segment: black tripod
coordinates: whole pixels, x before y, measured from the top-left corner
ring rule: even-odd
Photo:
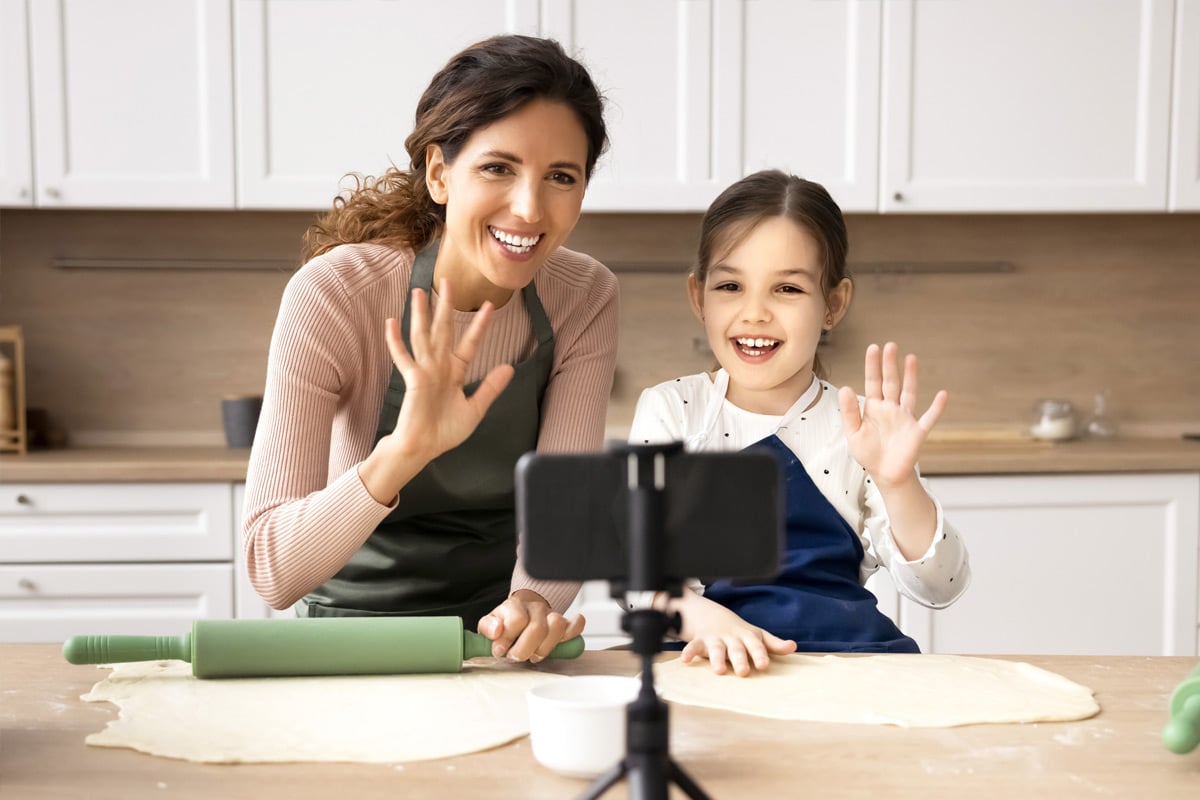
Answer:
[[[631,800],[667,800],[670,782],[674,782],[692,800],[709,800],[708,795],[669,756],[669,709],[654,690],[653,659],[662,649],[663,636],[679,629],[679,617],[653,608],[627,610],[622,619],[622,628],[632,636],[632,648],[642,661],[641,686],[636,699],[626,707],[626,756],[616,766],[595,779],[580,800],[596,800],[621,779],[627,778]],[[628,578],[610,583],[612,597],[623,600],[627,591],[667,592],[670,597],[682,596],[682,579],[665,576],[666,544],[663,540],[664,522],[665,459],[669,454],[682,451],[682,444],[661,446],[624,446],[617,451],[626,461],[629,521]]]

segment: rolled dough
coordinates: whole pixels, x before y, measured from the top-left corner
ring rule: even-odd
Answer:
[[[891,725],[906,727],[949,727],[973,724],[1079,720],[1100,712],[1091,689],[1025,662],[962,656],[923,654],[891,654],[866,656],[827,655],[819,656],[794,655],[774,658],[768,670],[743,678],[713,673],[707,660],[685,664],[679,659],[655,665],[656,686],[664,700],[780,719]]]
[[[222,679],[196,679],[185,662],[120,663],[82,699],[89,702],[108,701],[120,706],[119,718],[84,741],[93,746],[130,748],[146,753],[198,762],[235,763],[319,761],[394,763],[440,758],[493,748],[529,733],[525,693],[532,685],[564,677],[502,662],[466,665],[458,674]]]

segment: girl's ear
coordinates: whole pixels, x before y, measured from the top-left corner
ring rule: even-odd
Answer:
[[[440,205],[445,205],[448,198],[448,192],[445,182],[445,175],[446,165],[443,153],[439,145],[435,144],[429,144],[426,150],[426,184],[429,193],[434,202]]]
[[[827,308],[827,315],[823,325],[824,330],[830,330],[838,324],[848,310],[853,292],[853,283],[849,277],[842,279],[834,289],[830,291]]]
[[[703,296],[703,285],[698,281],[695,272],[688,274],[688,295],[690,305],[695,316],[703,323],[704,319]]]

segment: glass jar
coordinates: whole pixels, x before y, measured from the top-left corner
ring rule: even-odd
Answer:
[[[1035,402],[1033,408],[1033,417],[1030,428],[1030,434],[1034,439],[1055,440],[1067,440],[1075,437],[1077,429],[1077,419],[1075,411],[1070,401],[1062,399],[1042,399]]]

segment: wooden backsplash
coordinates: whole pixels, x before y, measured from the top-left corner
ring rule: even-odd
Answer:
[[[922,357],[924,398],[936,387],[952,392],[944,427],[1015,426],[1024,422],[1035,397],[1067,397],[1087,411],[1093,393],[1108,388],[1126,432],[1157,435],[1200,429],[1200,215],[1088,215],[850,216],[851,264],[912,263],[913,272],[860,274],[851,311],[821,353],[833,381],[861,388],[861,353],[869,342],[890,339]],[[21,324],[26,336],[29,406],[43,408],[75,444],[220,444],[219,400],[223,395],[261,392],[270,327],[290,269],[238,269],[240,261],[294,261],[309,214],[289,212],[0,211],[0,324]],[[688,310],[684,293],[686,270],[694,252],[699,216],[692,214],[584,216],[569,244],[622,269],[622,327],[618,379],[610,409],[610,429],[617,434],[627,425],[641,387],[709,367],[700,327]],[[226,270],[65,268],[61,265],[101,259],[196,259],[228,264]],[[1004,261],[1009,271],[945,272],[939,264]]]

